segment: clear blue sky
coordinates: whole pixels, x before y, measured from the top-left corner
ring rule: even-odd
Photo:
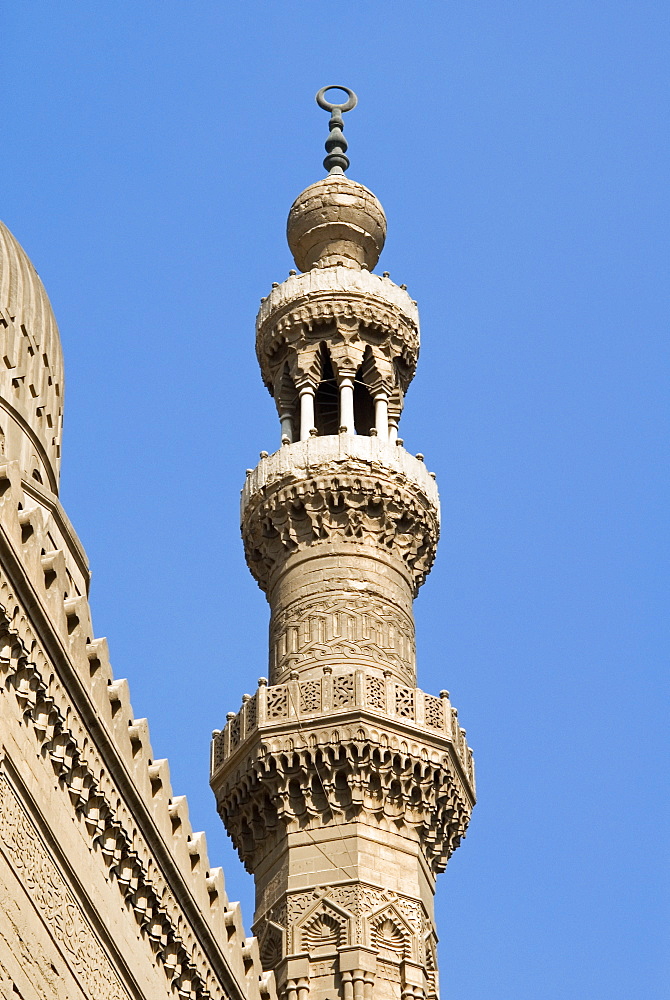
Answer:
[[[207,783],[209,735],[266,671],[267,605],[244,565],[236,505],[245,470],[278,441],[274,405],[260,382],[252,343],[258,299],[293,266],[284,239],[285,218],[294,196],[320,176],[327,117],[312,100],[319,86],[341,81],[357,90],[361,104],[347,119],[353,177],[375,190],[386,209],[390,233],[380,266],[420,301],[423,353],[401,427],[408,450],[423,452],[442,489],[443,533],[437,563],[417,602],[420,684],[429,692],[449,688],[477,755],[479,799],[468,836],[437,885],[442,987],[445,1000],[659,1000],[667,995],[667,790],[668,540],[666,519],[668,406],[668,69],[670,4],[613,0],[308,3],[304,2],[27,2],[8,0],[0,14],[2,107],[0,214],[32,256],[55,306],[67,360],[62,498],[92,562],[95,633],[109,637],[115,674],[129,678],[136,715],[149,717],[155,756],[169,756],[175,794],[188,794],[194,828],[206,830],[212,864],[224,864],[230,896],[242,899],[247,927],[252,919],[252,886],[228,846]]]

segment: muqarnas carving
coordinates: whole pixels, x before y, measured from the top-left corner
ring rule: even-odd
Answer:
[[[217,793],[219,811],[242,861],[252,873],[259,858],[265,855],[285,832],[330,826],[335,816],[337,822],[363,821],[384,829],[403,830],[408,837],[421,844],[424,855],[435,873],[443,871],[449,858],[465,833],[473,803],[457,773],[457,767],[446,755],[438,762],[423,760],[410,754],[375,745],[369,733],[362,731],[362,738],[316,748],[295,748],[290,752],[270,752],[264,744],[247,760],[243,771],[221,786]]]
[[[331,473],[325,467],[322,474],[291,484],[285,475],[275,489],[271,483],[249,501],[244,513],[242,531],[248,565],[262,589],[267,590],[272,572],[291,554],[323,542],[349,541],[377,547],[384,553],[398,555],[408,571],[415,595],[427,576],[433,563],[439,535],[438,513],[434,504],[399,472],[387,469],[375,476]]]

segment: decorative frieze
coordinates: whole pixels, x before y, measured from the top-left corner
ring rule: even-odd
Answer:
[[[351,592],[331,593],[292,603],[272,616],[270,628],[270,678],[275,682],[284,678],[291,670],[302,671],[327,664],[331,667],[353,661],[359,665],[367,661],[371,667],[390,669],[407,680],[413,680],[415,673],[414,621],[399,609],[369,594],[359,594],[353,601]]]
[[[405,393],[415,372],[419,350],[419,324],[416,304],[406,292],[388,279],[366,271],[344,267],[318,268],[290,278],[273,289],[263,301],[257,318],[256,349],[263,380],[280,407],[290,401],[282,398],[284,376],[288,375],[295,386],[306,378],[316,383],[320,377],[320,344],[327,341],[334,372],[356,372],[368,356],[365,374],[371,385],[384,385],[391,393],[397,384],[401,394]]]
[[[253,928],[260,939],[264,968],[275,968],[280,960],[288,954],[308,953],[310,957],[309,978],[334,974],[337,968],[337,952],[344,947],[355,946],[372,949],[385,967],[381,972],[383,977],[391,976],[400,981],[402,961],[409,960],[426,966],[429,980],[435,976],[434,949],[431,918],[420,901],[360,881],[339,884],[304,892],[290,892],[276,905],[270,908]],[[323,960],[324,953],[334,957]]]
[[[190,923],[137,826],[139,822],[131,814],[69,696],[46,657],[38,639],[5,579],[0,575],[0,675],[7,690],[12,692],[24,723],[30,724],[41,744],[43,758],[50,763],[71,808],[81,817],[95,847],[139,926],[140,932],[148,941],[166,975],[166,985],[196,1000],[230,1000],[230,996],[211,964]],[[211,898],[223,906],[222,883],[211,871]],[[199,839],[194,836],[190,845],[192,861],[200,861]],[[182,825],[178,800],[174,800],[173,822]],[[266,984],[264,991],[271,994],[272,988]],[[7,821],[13,827],[15,816]]]
[[[129,995],[107,955],[103,949],[76,899],[5,776],[0,772],[0,848],[44,921],[52,931],[59,947],[73,974],[90,1000],[129,1000]]]
[[[307,466],[290,462],[291,455],[280,455],[271,470],[266,468],[255,480],[262,479],[262,487],[255,490],[249,484],[243,496],[242,531],[248,565],[262,589],[267,590],[275,573],[283,568],[289,557],[298,555],[325,543],[354,543],[375,551],[381,561],[397,560],[397,567],[407,573],[413,593],[417,592],[432,567],[439,535],[439,510],[434,486],[423,491],[418,481],[428,476],[417,471],[411,479],[400,465],[375,466],[351,456],[342,456],[338,439],[324,438],[315,462]],[[280,449],[284,452],[305,452],[303,442]]]
[[[252,698],[246,696],[239,713],[230,713],[225,727],[212,737],[211,772],[214,777],[226,760],[238,751],[259,726],[265,730],[268,725],[294,720],[299,727],[303,719],[314,725],[314,716],[322,714],[348,713],[355,708],[427,730],[426,734],[440,735],[450,741],[470,782],[474,787],[474,774],[471,749],[467,746],[466,733],[458,724],[457,712],[449,703],[447,691],[438,698],[396,682],[388,671],[381,677],[362,670],[336,674],[327,666],[320,677],[302,682],[295,673],[287,683],[268,686],[265,678],[260,678],[258,693]]]
[[[445,745],[441,750],[427,742],[395,751],[389,745],[391,732],[361,726],[353,734],[327,730],[322,726],[313,731],[314,742],[291,739],[271,746],[261,729],[235,768],[222,767],[211,777],[220,815],[246,868],[253,872],[259,860],[275,847],[280,837],[290,831],[328,827],[336,816],[338,823],[360,821],[386,829],[389,824],[420,845],[433,872],[442,871],[466,830],[474,799],[474,790],[463,774],[458,758]]]

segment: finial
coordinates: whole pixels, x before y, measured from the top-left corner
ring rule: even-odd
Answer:
[[[303,272],[316,267],[321,268],[343,266],[353,268],[371,270],[375,267],[383,247],[386,233],[386,221],[382,206],[371,191],[345,176],[344,171],[348,168],[347,143],[342,133],[342,114],[356,107],[357,97],[348,87],[330,86],[321,89],[315,97],[318,105],[331,113],[330,132],[326,145],[327,155],[323,163],[330,173],[303,191],[294,202],[287,221],[287,236],[289,245],[298,269]],[[346,102],[337,104],[325,99],[329,91],[342,91],[347,97]]]
[[[344,124],[342,114],[353,109],[357,104],[357,96],[352,90],[346,87],[337,85],[332,85],[320,89],[316,95],[316,102],[323,109],[330,112],[331,116],[329,123],[330,133],[325,145],[327,155],[322,163],[330,174],[342,174],[348,169],[350,162],[346,154],[348,144],[343,134]],[[344,103],[336,104],[329,101],[325,98],[326,93],[333,90],[342,91],[347,94],[347,99]]]

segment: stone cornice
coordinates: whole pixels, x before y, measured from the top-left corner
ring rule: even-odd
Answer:
[[[289,445],[260,463],[249,476],[242,495],[242,531],[248,565],[262,588],[267,589],[274,574],[292,554],[323,542],[363,543],[396,555],[399,569],[404,567],[415,593],[424,581],[432,565],[439,535],[439,510],[436,486],[423,464],[399,448],[377,443],[373,438],[339,435]]]
[[[380,368],[379,377],[391,382],[399,376],[403,393],[414,375],[419,351],[419,322],[416,304],[405,291],[385,277],[345,267],[317,268],[300,275],[294,275],[273,290],[262,302],[256,322],[256,349],[264,382],[275,395],[277,379],[286,360],[294,378],[308,373],[309,366],[317,363],[310,346],[317,345],[322,336],[322,324],[334,324],[337,331],[328,338],[334,365],[359,367],[367,346],[374,346]],[[394,360],[401,362],[400,369],[394,370]]]
[[[146,721],[133,719],[125,681],[113,681],[103,640],[87,641],[86,598],[67,602],[63,617],[64,565],[50,553],[40,589],[25,568],[33,564],[31,550],[43,540],[32,530],[19,554],[15,546],[22,535],[17,506],[18,481],[4,479],[5,488],[0,505],[0,566],[0,621],[4,648],[0,661],[3,683],[13,692],[24,721],[32,724],[46,761],[50,760],[68,803],[84,822],[93,844],[103,857],[174,986],[191,981],[194,998],[240,998],[274,992],[271,984],[259,985],[260,966],[255,942],[245,940],[238,907],[227,903],[220,870],[210,869],[203,834],[192,834],[184,798],[172,798],[166,761],[153,762]],[[60,628],[61,617],[72,627]]]
[[[367,271],[341,267],[315,268],[300,275],[292,275],[284,282],[273,287],[268,296],[263,299],[257,316],[256,327],[260,329],[297,305],[305,303],[315,294],[334,295],[350,295],[377,301],[386,308],[406,317],[406,321],[418,330],[419,320],[417,304],[405,290],[387,278]]]
[[[360,711],[349,720],[315,719],[310,724],[309,739],[303,739],[293,727],[293,735],[280,737],[260,726],[247,740],[242,754],[214,771],[212,783],[221,817],[245,866],[252,872],[268,851],[274,850],[288,832],[360,821],[416,840],[434,874],[441,872],[466,831],[475,796],[449,739],[424,731],[418,741],[403,740],[392,719],[380,720]]]
[[[317,731],[327,743],[332,734],[328,726],[334,725],[345,739],[352,738],[362,719],[374,727],[384,725],[384,720],[391,720],[393,731],[389,744],[394,751],[402,748],[419,757],[430,743],[433,754],[451,750],[456,764],[457,779],[463,798],[475,802],[475,775],[472,749],[468,746],[466,731],[459,723],[457,710],[452,706],[445,690],[438,697],[397,682],[388,671],[381,677],[360,669],[350,673],[334,673],[326,666],[322,677],[305,681],[294,675],[287,683],[268,686],[265,678],[261,678],[255,696],[246,696],[238,713],[229,713],[225,727],[213,737],[211,752],[211,775],[218,778],[220,770],[238,766],[248,749],[247,739],[259,728],[263,729],[264,739],[275,753],[318,745]]]

